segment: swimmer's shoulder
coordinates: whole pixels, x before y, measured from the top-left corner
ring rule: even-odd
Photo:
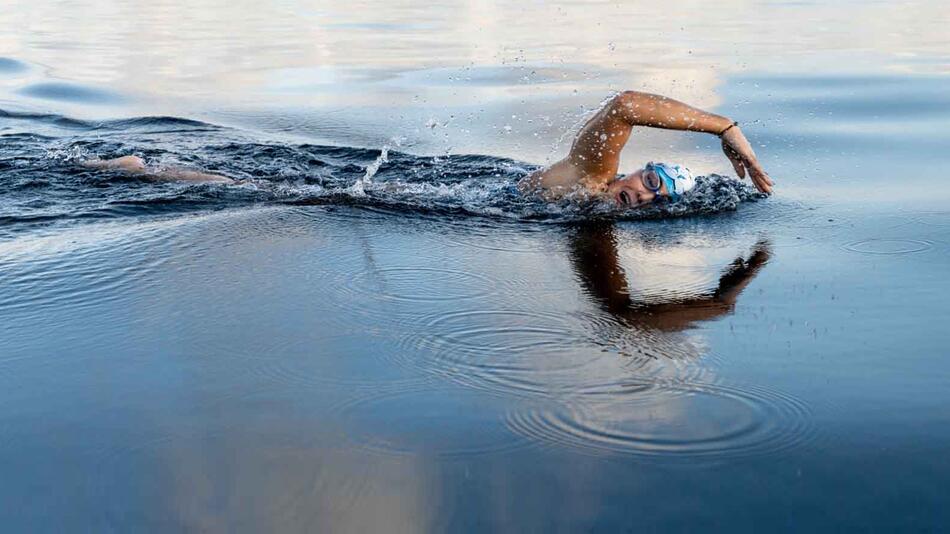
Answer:
[[[518,186],[520,191],[525,194],[531,194],[547,196],[574,186],[578,181],[579,176],[575,167],[568,160],[564,159],[551,165],[539,169],[520,180]]]

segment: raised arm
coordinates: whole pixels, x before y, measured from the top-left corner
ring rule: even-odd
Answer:
[[[620,154],[627,141],[634,125],[676,130],[701,132],[721,136],[723,149],[740,177],[745,177],[747,171],[755,185],[761,192],[770,193],[773,183],[760,165],[751,146],[736,123],[726,117],[701,110],[667,97],[634,91],[625,91],[615,96],[593,117],[582,128],[575,139],[567,160],[585,175],[597,180],[610,180],[618,171],[620,160]]]

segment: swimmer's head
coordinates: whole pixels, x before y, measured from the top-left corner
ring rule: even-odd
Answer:
[[[688,168],[684,166],[650,162],[644,168],[620,178],[609,185],[607,191],[608,195],[624,208],[636,208],[653,202],[657,197],[664,196],[675,200],[695,186],[695,180]]]

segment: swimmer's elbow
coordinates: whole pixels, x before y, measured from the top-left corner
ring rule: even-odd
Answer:
[[[608,104],[608,111],[613,115],[619,117],[630,125],[635,126],[648,124],[644,117],[644,112],[653,108],[658,96],[633,90],[628,90],[617,94],[612,98]]]
[[[653,95],[633,90],[627,90],[619,93],[612,99],[611,104],[616,106],[635,107],[640,105],[655,96]]]

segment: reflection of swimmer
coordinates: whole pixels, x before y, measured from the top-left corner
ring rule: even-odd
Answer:
[[[149,168],[142,159],[136,156],[125,156],[117,158],[104,160],[97,159],[84,161],[82,165],[89,168],[104,170],[116,170],[141,176],[147,179],[162,181],[181,181],[202,182],[233,183],[234,180],[221,175],[200,172],[192,170],[177,168]]]
[[[573,264],[584,286],[606,311],[628,324],[639,325],[662,331],[677,331],[686,329],[698,321],[711,320],[732,312],[738,296],[767,262],[771,254],[768,241],[762,240],[757,243],[748,259],[737,258],[720,277],[718,287],[707,295],[660,301],[637,302],[631,298],[624,272],[619,263],[616,244],[611,225],[607,224],[585,225],[578,229],[571,242]]]
[[[747,171],[757,190],[770,194],[773,183],[760,165],[751,146],[736,123],[727,118],[700,110],[666,97],[633,91],[626,91],[615,96],[580,129],[567,157],[525,178],[519,185],[522,191],[535,191],[547,198],[556,198],[576,192],[606,196],[624,207],[638,207],[652,202],[657,196],[676,197],[692,188],[694,182],[687,168],[676,165],[652,164],[617,179],[621,151],[627,142],[633,126],[644,126],[667,129],[708,133],[721,137],[723,151],[730,160],[739,176],[744,178]]]

